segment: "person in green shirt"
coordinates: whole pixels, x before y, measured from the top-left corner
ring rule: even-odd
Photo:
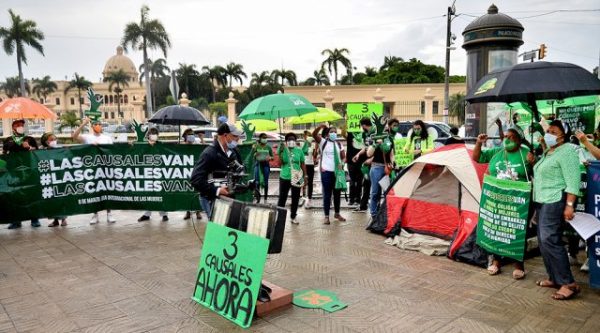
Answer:
[[[270,171],[270,166],[269,162],[274,158],[274,155],[271,147],[267,141],[267,137],[266,133],[261,133],[258,138],[258,142],[254,145],[253,150],[254,157],[256,162],[254,170],[255,170],[255,178],[258,182],[258,186],[257,190],[258,192],[257,199],[260,203],[260,187],[264,188],[264,203],[268,202],[267,201],[268,191],[268,182]]]
[[[419,157],[424,154],[431,152],[435,148],[433,138],[428,135],[427,128],[425,124],[422,120],[416,120],[413,125],[412,132],[409,137],[409,139],[404,148],[405,152],[413,154],[415,159]]]
[[[574,218],[576,200],[580,187],[579,157],[571,145],[567,144],[570,133],[568,125],[559,120],[553,120],[544,136],[544,143],[548,147],[534,167],[533,197],[538,221],[538,234],[539,246],[548,275],[547,279],[535,282],[539,287],[559,288],[552,296],[554,300],[564,300],[571,299],[580,292],[580,288],[575,281],[571,271],[567,253],[562,238],[565,223]]]
[[[472,158],[475,162],[482,163],[488,163],[488,173],[492,176],[501,179],[517,181],[528,181],[529,177],[532,173],[531,167],[534,161],[533,155],[529,153],[529,148],[523,145],[524,139],[523,132],[518,128],[514,127],[507,130],[503,137],[502,147],[493,148],[482,150],[482,147],[489,137],[485,134],[480,134],[477,138],[475,146],[473,150]],[[489,275],[498,275],[501,271],[501,265],[511,260],[510,259],[491,254],[491,262],[487,269]],[[512,276],[516,280],[525,278],[524,262],[515,261]]]
[[[278,154],[281,160],[281,167],[279,183],[279,191],[278,206],[284,208],[291,188],[291,224],[298,224],[296,219],[300,198],[301,189],[307,181],[307,176],[305,164],[305,158],[303,150],[297,144],[297,136],[293,133],[289,133],[285,135],[285,143],[280,143],[278,150]]]

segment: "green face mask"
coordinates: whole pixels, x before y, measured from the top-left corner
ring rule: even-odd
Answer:
[[[260,143],[265,144],[267,143],[267,139],[263,138],[261,138],[260,141]]]
[[[517,144],[511,140],[507,139],[504,139],[503,144],[505,150],[510,151],[514,150],[516,148]]]
[[[399,128],[398,126],[394,126],[390,129],[395,133],[398,133],[399,129]]]
[[[414,134],[416,135],[420,135],[421,133],[421,129],[413,129]]]

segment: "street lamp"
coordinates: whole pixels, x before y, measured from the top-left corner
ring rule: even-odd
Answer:
[[[450,59],[450,51],[456,49],[453,44],[456,39],[456,35],[451,32],[451,24],[452,20],[455,16],[456,11],[455,8],[455,0],[454,0],[451,6],[448,7],[447,14],[447,32],[446,39],[445,70],[444,93],[444,104],[443,117],[444,123],[448,124],[449,102],[449,81]]]

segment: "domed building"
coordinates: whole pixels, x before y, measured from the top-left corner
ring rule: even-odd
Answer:
[[[109,58],[106,63],[102,72],[104,81],[111,72],[115,72],[121,69],[130,76],[130,81],[133,82],[138,81],[139,75],[138,70],[137,72],[136,67],[131,59],[123,54],[124,50],[122,46],[118,46],[116,50],[117,54]]]

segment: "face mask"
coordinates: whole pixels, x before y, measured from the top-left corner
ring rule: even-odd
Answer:
[[[195,139],[194,135],[187,135],[186,138],[186,142],[190,143],[194,143],[195,141]]]
[[[20,126],[16,128],[15,131],[16,133],[20,135],[24,134],[25,130],[24,132],[24,127],[22,126]]]
[[[556,145],[557,143],[557,136],[553,134],[549,133],[546,133],[544,136],[544,140],[549,148]]]
[[[337,133],[329,133],[329,139],[333,141],[335,141],[337,138]]]
[[[305,140],[309,143],[311,143],[315,140],[314,139],[313,137],[309,137]]]
[[[158,135],[154,134],[150,134],[148,138],[150,142],[151,141],[156,142],[158,139]]]
[[[505,150],[510,151],[514,150],[516,148],[517,144],[513,141],[508,139],[504,139],[503,144]]]
[[[414,134],[416,135],[420,135],[421,133],[421,129],[413,129]]]
[[[48,141],[47,143],[49,147],[54,148],[58,147],[57,146],[57,141],[55,140],[51,140],[53,141]]]
[[[392,132],[397,133],[398,133],[399,129],[399,127],[397,126],[395,126],[391,128]]]
[[[290,141],[287,141],[287,147],[290,148],[294,148],[296,146],[296,142],[292,140],[288,140]]]
[[[92,128],[95,133],[101,133],[102,129],[101,125],[93,125],[93,127]]]
[[[238,143],[238,142],[234,140],[235,141],[228,142],[227,145],[229,149],[233,149],[237,147]]]
[[[265,144],[267,143],[267,139],[263,138],[261,138],[260,141],[260,143]]]

